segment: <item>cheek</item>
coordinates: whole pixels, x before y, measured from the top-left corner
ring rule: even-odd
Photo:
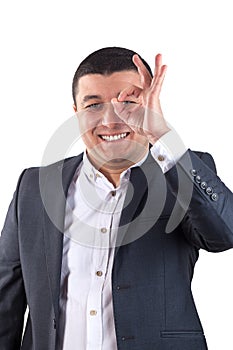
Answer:
[[[86,132],[83,132],[81,135],[82,139],[85,144],[89,148],[97,143],[97,136],[90,130]]]
[[[81,137],[84,144],[87,150],[88,151],[89,151],[94,147],[96,146],[98,142],[97,141],[94,137],[92,133],[90,132],[89,132],[82,134],[82,136]]]
[[[79,127],[81,134],[81,135],[88,134],[92,134],[93,130],[97,127],[99,122],[98,118],[95,118],[92,114],[91,116],[86,113],[80,113],[78,116]]]

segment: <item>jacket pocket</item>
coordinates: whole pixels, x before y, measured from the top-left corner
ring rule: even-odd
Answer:
[[[201,331],[161,331],[161,337],[164,338],[182,338],[191,337],[195,338],[200,337],[204,337],[204,333]]]

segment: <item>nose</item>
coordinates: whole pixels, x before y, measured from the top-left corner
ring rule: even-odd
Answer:
[[[106,103],[102,116],[101,121],[102,125],[109,127],[110,125],[110,127],[114,124],[123,124],[123,122],[115,112],[113,107],[112,103]]]

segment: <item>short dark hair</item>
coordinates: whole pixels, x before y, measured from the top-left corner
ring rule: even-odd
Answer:
[[[137,68],[134,64],[132,60],[133,55],[138,54],[131,50],[125,48],[117,47],[106,47],[98,50],[92,53],[85,58],[80,64],[77,69],[73,78],[72,87],[72,94],[75,106],[76,104],[75,97],[77,93],[78,82],[81,77],[85,75],[92,74],[96,74],[109,75],[115,72],[118,72],[126,70],[132,70],[137,71]],[[153,75],[151,69],[148,63],[139,55],[139,56],[150,73],[152,77]]]

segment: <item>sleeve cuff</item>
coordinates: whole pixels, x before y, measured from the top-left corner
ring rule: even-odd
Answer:
[[[153,157],[158,164],[161,168],[162,172],[165,173],[171,169],[174,166],[187,150],[187,149],[177,132],[173,130],[171,130],[165,134],[157,141],[155,143],[151,148],[150,150]]]

